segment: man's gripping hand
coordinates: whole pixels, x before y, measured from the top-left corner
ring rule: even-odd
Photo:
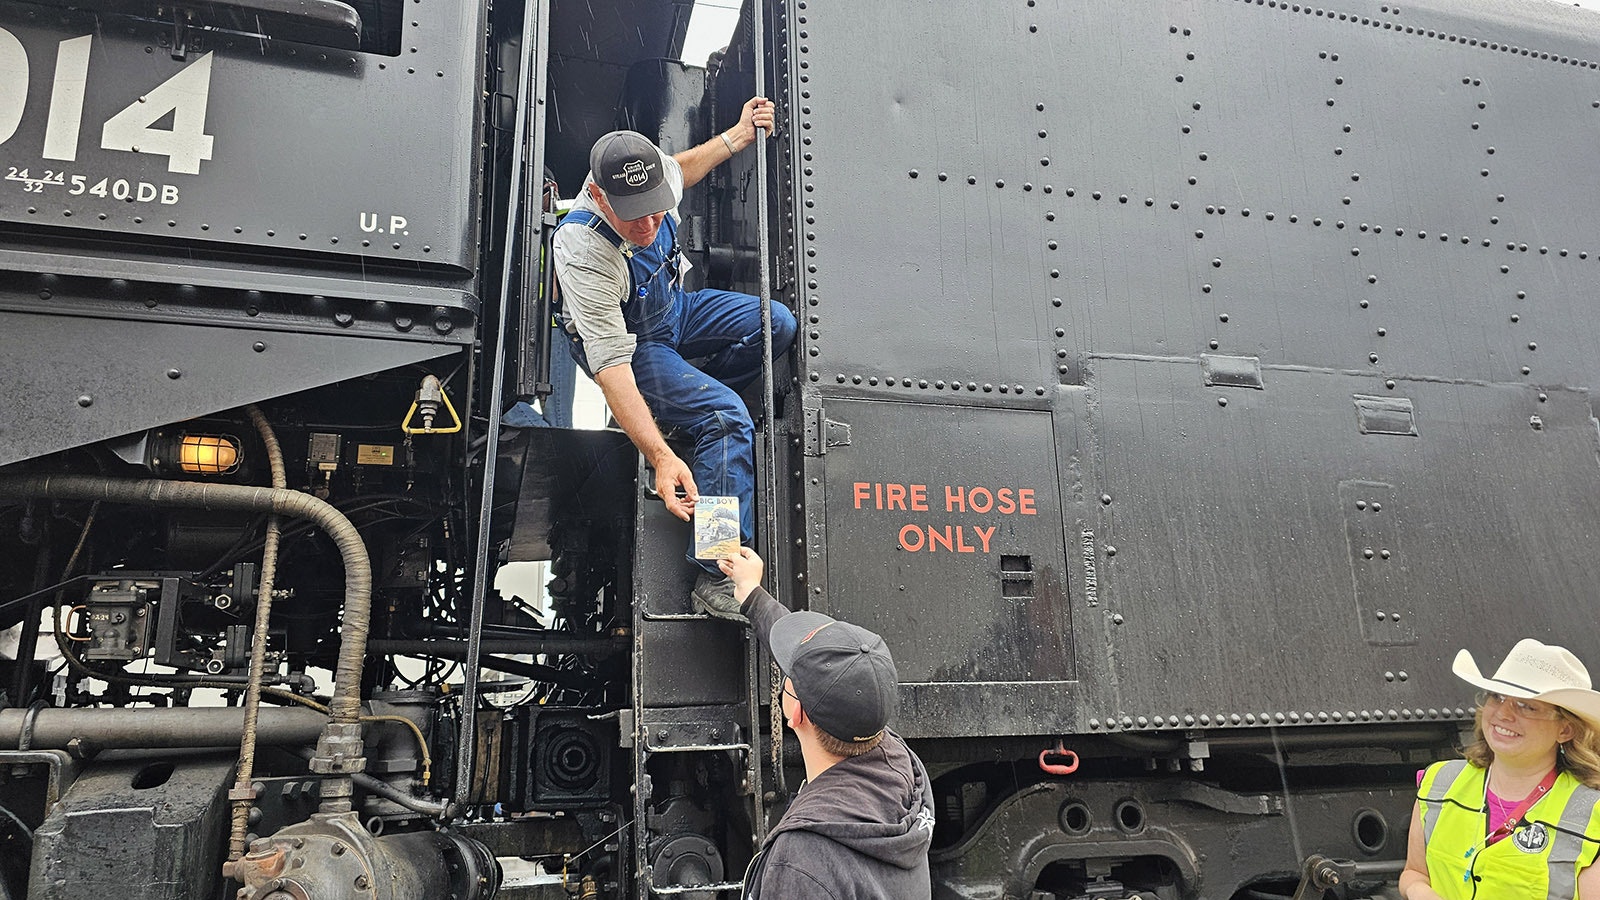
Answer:
[[[764,571],[764,564],[760,556],[751,548],[740,546],[736,557],[722,559],[718,561],[720,570],[731,579],[734,585],[734,596],[741,604],[745,602],[753,590],[760,584]]]
[[[654,488],[670,513],[685,521],[690,521],[698,496],[698,490],[688,466],[677,456],[669,452],[655,462],[656,483]],[[681,487],[683,495],[678,495]]]
[[[734,129],[740,138],[739,146],[743,147],[755,142],[759,135],[757,129],[765,130],[770,137],[773,133],[774,125],[774,105],[768,98],[758,96],[753,97],[744,104],[738,125]]]

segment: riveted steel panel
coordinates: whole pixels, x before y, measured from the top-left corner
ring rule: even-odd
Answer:
[[[1486,384],[1400,381],[1393,392],[1412,401],[1417,434],[1364,433],[1351,410],[1351,396],[1371,389],[1369,376],[1269,369],[1264,392],[1205,387],[1192,360],[1093,359],[1091,418],[1095,458],[1089,465],[1101,609],[1079,628],[1087,648],[1103,633],[1105,652],[1085,652],[1084,694],[1092,717],[1135,725],[1176,724],[1176,716],[1289,724],[1382,717],[1425,718],[1464,706],[1470,692],[1449,674],[1448,659],[1461,646],[1500,654],[1512,635],[1571,640],[1591,601],[1593,524],[1600,520],[1600,472],[1594,465],[1597,443],[1586,393]]]
[[[1410,644],[1416,642],[1416,601],[1404,590],[1406,557],[1393,513],[1398,509],[1394,485],[1356,480],[1339,484],[1339,502],[1344,518],[1357,614],[1364,640],[1373,645]]]
[[[1600,179],[1580,155],[1600,141],[1600,19],[1593,12],[1485,3],[1367,4],[1338,11],[1232,2],[1041,2],[1001,6],[955,29],[909,5],[810,3],[792,50],[800,89],[794,155],[799,291],[811,322],[800,337],[807,380],[897,396],[941,397],[987,384],[1036,389],[1075,378],[1084,353],[1227,354],[1283,365],[1540,384],[1590,384],[1600,375],[1600,328],[1568,326],[1596,318],[1588,298],[1600,283]],[[928,324],[913,340],[883,341],[909,321]],[[878,43],[887,32],[916,52],[882,54]]]
[[[17,397],[26,400],[25,414],[0,418],[0,465],[51,452],[443,356],[461,349],[452,343],[211,326],[160,321],[124,321],[9,312],[0,317],[0,356],[14,367],[10,384]],[[85,354],[93,354],[94,365],[85,365]]]
[[[811,605],[890,637],[904,696],[897,728],[910,735],[978,733],[991,726],[983,700],[1002,688],[1024,712],[1002,726],[1025,729],[1054,716],[1077,677],[1055,457],[1055,432],[1050,410],[1005,410],[833,399],[822,410],[827,420],[849,425],[850,443],[831,445],[810,471],[824,480],[825,529],[834,552],[829,555],[826,594],[812,593]]]
[[[1466,705],[1446,663],[1460,645],[1502,653],[1509,632],[1556,636],[1582,654],[1600,644],[1584,608],[1596,449],[1586,390],[1600,379],[1600,322],[1590,299],[1600,288],[1600,176],[1574,155],[1600,143],[1600,16],[1555,5],[1361,3],[1339,10],[1218,0],[1195,3],[1042,0],[995,7],[957,28],[913,5],[812,3],[789,17],[794,119],[791,148],[798,307],[806,318],[796,353],[807,405],[836,420],[840,397],[951,407],[950,422],[1056,403],[1057,446],[1079,678],[1069,696],[1086,730],[1433,717]],[[837,459],[861,451],[860,425],[852,419],[852,448],[818,456],[829,472],[827,547],[807,549],[831,603],[844,573],[881,564],[835,525]],[[1046,720],[1022,695],[988,691],[985,729]],[[1347,517],[1361,485],[1385,485],[1382,521]],[[911,692],[914,701],[970,718],[968,695]],[[939,414],[903,420],[892,440],[922,442]],[[921,643],[924,626],[913,620],[900,640]],[[914,52],[880,53],[883,34]]]
[[[0,103],[16,121],[0,125],[0,222],[65,228],[77,233],[115,234],[376,258],[472,269],[476,249],[484,6],[445,1],[427,4],[383,3],[370,5],[403,19],[397,44],[379,52],[349,51],[195,29],[178,29],[185,50],[173,51],[174,25],[29,3],[0,4],[0,59],[8,74],[0,88]]]

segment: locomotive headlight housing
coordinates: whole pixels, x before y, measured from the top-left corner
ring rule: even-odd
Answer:
[[[207,477],[229,476],[238,472],[245,459],[242,438],[222,430],[205,432],[171,431],[161,429],[142,432],[107,442],[107,447],[126,462],[162,476]]]
[[[199,476],[212,477],[231,476],[245,460],[245,444],[237,437],[221,432],[201,434],[184,431],[145,431],[107,443],[112,451],[127,461],[162,476]]]
[[[235,436],[222,434],[182,434],[177,441],[175,459],[168,459],[168,465],[175,464],[178,470],[187,474],[204,475],[227,475],[237,471],[243,456],[241,444]]]

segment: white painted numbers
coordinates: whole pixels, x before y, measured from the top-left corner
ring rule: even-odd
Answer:
[[[101,145],[104,149],[163,154],[169,157],[169,172],[198,174],[201,161],[212,159],[213,137],[203,132],[209,92],[212,53],[206,54],[114,116],[104,124]],[[150,127],[171,112],[174,117],[171,131]]]
[[[211,79],[212,53],[206,53],[111,117],[103,125],[99,142],[102,149],[167,156],[169,172],[198,175],[201,163],[212,158],[213,137],[204,131]],[[57,51],[41,156],[47,159],[76,162],[88,80],[92,34],[60,41]],[[25,112],[31,68],[26,49],[15,35],[0,27],[0,146],[15,137]],[[100,183],[108,197],[117,195],[119,184],[128,195],[119,199],[138,199],[142,187],[167,188],[114,178]],[[170,115],[171,128],[153,127]],[[87,186],[72,193],[97,193]]]
[[[27,98],[28,70],[28,61],[25,49],[16,37],[5,29],[0,29],[0,143],[4,143],[14,134],[20,124]]]
[[[43,156],[49,159],[73,161],[76,157],[86,86],[92,36],[87,35],[76,38],[60,41],[44,142]]]
[[[72,185],[68,193],[74,195],[88,194],[93,196],[125,201],[150,202],[158,200],[165,206],[178,203],[178,189],[172,185],[156,185],[143,181],[131,182],[125,179],[102,178],[91,186],[84,175],[72,175],[71,180]]]

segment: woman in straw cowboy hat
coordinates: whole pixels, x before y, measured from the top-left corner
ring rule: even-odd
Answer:
[[[1472,741],[1463,751],[1465,759],[1433,764],[1423,773],[1410,829],[1407,862],[1399,883],[1402,900],[1536,898],[1580,898],[1600,900],[1600,866],[1592,865],[1600,851],[1600,699],[1583,664],[1566,649],[1527,638],[1518,642],[1492,677],[1485,677],[1469,652],[1461,649],[1453,663],[1453,673],[1480,689]]]

